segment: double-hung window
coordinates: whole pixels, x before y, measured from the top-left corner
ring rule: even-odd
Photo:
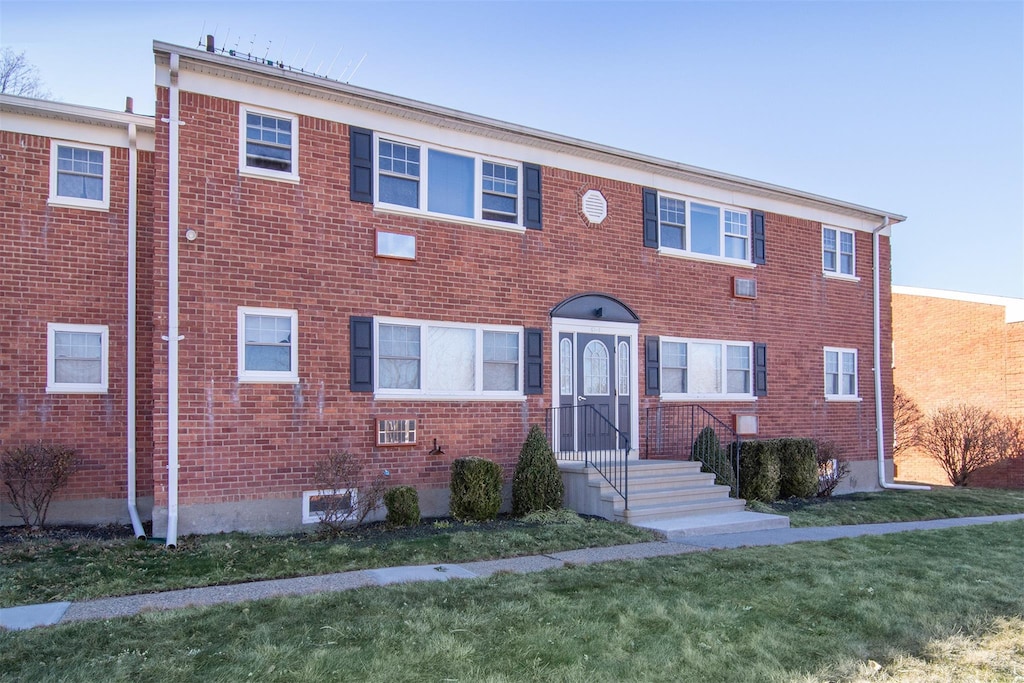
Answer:
[[[517,397],[522,395],[523,344],[521,328],[501,326],[475,326],[433,322],[381,318],[376,320],[376,391],[383,396],[459,398]]]
[[[47,331],[47,393],[107,393],[108,385],[109,332],[107,325],[80,325],[49,323]]]
[[[287,114],[253,109],[243,105],[240,109],[241,126],[240,131],[240,168],[243,173],[296,181],[298,180],[298,116]]]
[[[661,393],[665,398],[726,398],[747,399],[753,397],[751,381],[752,371],[752,343],[742,342],[661,338]]]
[[[826,348],[824,350],[824,373],[825,395],[828,400],[856,400],[858,396],[857,375],[857,349]]]
[[[53,140],[51,144],[50,185],[49,203],[54,204],[81,208],[107,210],[109,206],[110,162],[110,148]]]
[[[822,234],[822,266],[825,274],[849,278],[855,278],[855,246],[854,233],[851,231],[828,227],[823,227]]]
[[[238,351],[239,381],[257,383],[298,383],[298,315],[296,310],[238,307]]]
[[[667,253],[704,256],[731,261],[750,261],[751,225],[750,211],[659,194],[658,211],[658,246]]]
[[[382,206],[401,207],[426,214],[508,225],[522,225],[522,198],[521,165],[409,141],[378,137],[376,141],[377,181],[377,203]]]

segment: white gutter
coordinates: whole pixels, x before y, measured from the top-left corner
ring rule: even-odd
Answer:
[[[128,234],[127,351],[127,504],[134,535],[139,539],[146,538],[137,509],[136,469],[136,341],[137,219],[137,187],[138,165],[137,128],[135,123],[128,123],[129,159]]]
[[[872,231],[873,261],[873,347],[874,381],[876,428],[876,445],[879,486],[884,489],[907,490],[931,490],[930,486],[904,484],[898,484],[886,481],[885,464],[885,447],[881,371],[880,288],[880,276],[879,233],[890,226],[890,217],[886,216],[883,223]]]
[[[178,382],[179,320],[178,241],[179,219],[178,203],[179,195],[179,98],[178,83],[179,55],[172,52],[170,62],[169,117],[166,121],[169,125],[169,184],[168,207],[168,334],[164,338],[168,343],[168,497],[166,547],[176,548],[178,517]]]

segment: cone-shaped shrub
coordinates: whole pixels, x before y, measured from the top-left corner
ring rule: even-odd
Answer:
[[[451,466],[450,501],[450,515],[459,520],[486,521],[495,519],[500,509],[502,479],[500,466],[493,461],[476,457],[454,459]]]
[[[708,426],[700,431],[693,445],[691,455],[692,460],[698,460],[703,463],[702,471],[716,474],[715,483],[732,487],[735,482],[734,470],[728,454],[722,448],[717,435],[712,427]]]
[[[530,430],[520,452],[512,483],[512,510],[514,515],[518,517],[537,511],[558,509],[562,507],[564,487],[554,455],[541,428],[535,424]]]
[[[384,495],[384,502],[387,508],[386,522],[390,526],[411,526],[417,524],[420,519],[420,511],[418,501],[418,492],[414,487],[405,485],[389,489]]]

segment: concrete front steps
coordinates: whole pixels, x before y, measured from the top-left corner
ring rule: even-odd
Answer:
[[[729,487],[714,484],[714,475],[700,472],[700,462],[657,460],[630,460],[628,466],[628,485],[629,507],[625,507],[622,498],[595,468],[585,466],[582,462],[561,460],[559,466],[566,491],[565,506],[578,512],[660,531],[670,540],[704,534],[717,534],[789,527],[788,517],[744,511],[746,501],[729,497]]]

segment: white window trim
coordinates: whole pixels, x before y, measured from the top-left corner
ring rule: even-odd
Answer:
[[[46,392],[68,394],[76,393],[81,394],[91,393],[100,394],[108,392],[109,376],[109,328],[105,325],[96,325],[47,323],[47,379]],[[97,383],[57,383],[55,375],[55,336],[57,332],[79,332],[101,334],[101,381]]]
[[[821,247],[822,269],[825,278],[853,282],[859,282],[861,278],[856,275],[857,265],[856,234],[854,231],[831,225],[823,224],[821,235]],[[852,257],[852,262],[853,274],[842,273],[839,269],[841,256],[840,245],[840,233],[846,233],[851,235],[853,248]],[[836,231],[836,270],[829,270],[825,268],[824,257],[825,250],[824,239],[824,233],[826,229]]]
[[[416,235],[406,232],[401,232],[393,230],[389,230],[377,229],[375,233],[375,255],[380,258],[384,258],[413,261],[416,260],[416,243],[417,239]],[[412,251],[412,255],[407,255],[389,252],[381,248],[381,235],[389,235],[404,238],[411,241]]]
[[[703,402],[728,401],[734,402],[739,401],[756,402],[757,398],[754,394],[754,343],[745,341],[690,338],[682,338],[662,336],[659,341],[659,357],[664,359],[660,346],[665,343],[680,343],[717,344],[721,346],[722,356],[722,373],[721,380],[723,388],[728,387],[728,369],[727,346],[746,346],[749,350],[748,356],[750,363],[748,367],[750,391],[746,393],[692,393],[662,392],[660,400],[666,402],[683,401],[690,402],[699,400]],[[663,360],[659,365],[659,374],[665,368]],[[661,387],[665,386],[662,380]]]
[[[299,383],[298,362],[299,357],[298,348],[298,311],[293,309],[279,309],[252,307],[238,307],[237,318],[237,347],[238,379],[239,383],[284,383],[295,384]],[[247,315],[257,315],[279,317],[289,317],[291,325],[291,371],[250,371],[245,369],[245,319]]]
[[[859,394],[860,389],[859,368],[859,353],[857,349],[853,348],[824,347],[822,354],[822,370],[823,388],[825,391],[825,400],[829,402],[860,402],[862,399]],[[842,369],[842,353],[854,353],[854,360],[856,393],[852,395],[840,393],[840,394],[831,394],[827,393],[827,366],[825,360],[825,354],[828,352],[837,352],[839,355],[839,369],[840,391],[841,393],[843,384],[842,381],[843,376]]]
[[[351,494],[350,504],[351,508],[355,508],[358,503],[358,488],[352,488],[348,489],[320,490],[303,491],[302,504],[302,524],[320,523],[324,517],[323,513],[310,511],[311,498],[327,495],[340,495]]]
[[[524,174],[522,162],[445,146],[424,141],[383,133],[373,132],[373,186],[374,208],[383,212],[428,218],[524,234]],[[427,211],[429,167],[429,149],[474,159],[473,217],[468,217]],[[381,173],[379,167],[379,143],[382,139],[420,149],[420,172],[418,182],[418,208],[388,203],[380,200],[379,179]],[[488,162],[518,168],[517,223],[512,223],[483,219],[483,162]]]
[[[300,182],[299,169],[299,119],[297,115],[285,112],[242,104],[239,104],[239,174],[243,176],[267,178],[295,183]],[[246,129],[247,114],[251,113],[291,120],[292,126],[291,163],[291,172],[285,172],[257,167],[251,167],[247,165],[246,146],[247,142]]]
[[[524,386],[525,378],[525,328],[516,326],[468,324],[423,320],[385,317],[374,317],[374,347],[373,351],[374,397],[381,399],[453,400],[494,401],[525,400]],[[425,374],[427,347],[425,330],[430,327],[443,327],[475,331],[475,361],[474,376],[476,388],[472,391],[431,391],[423,388],[428,382]],[[402,389],[380,388],[379,383],[379,342],[381,325],[398,325],[420,327],[420,389]],[[518,382],[519,389],[514,391],[483,391],[483,332],[511,332],[519,335]]]
[[[658,247],[657,252],[662,255],[690,260],[732,265],[752,269],[758,267],[751,260],[753,244],[753,225],[752,212],[748,209],[715,201],[658,191],[657,203],[658,221]],[[681,249],[661,246],[661,197],[665,197],[685,202],[686,222],[685,233],[688,247],[692,233],[691,208],[692,202],[717,208],[720,212],[719,223],[720,251],[724,254],[726,237],[724,212],[728,210],[746,214],[748,218],[747,226],[748,232],[746,239],[746,259],[740,259],[691,251],[689,248]]]
[[[109,147],[100,146],[70,141],[52,139],[51,144],[49,179],[49,190],[48,205],[104,211],[108,211],[110,202],[110,170],[111,153]],[[58,160],[58,150],[60,146],[71,147],[103,152],[103,200],[95,200],[72,197],[61,196],[57,194]]]

